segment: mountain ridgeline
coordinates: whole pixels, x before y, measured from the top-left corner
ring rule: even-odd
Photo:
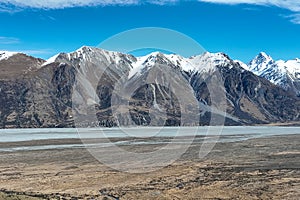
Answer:
[[[179,55],[168,55],[156,52],[143,57],[139,57],[90,47],[83,47],[74,52],[58,54],[46,61],[20,53],[0,52],[0,128],[34,128],[75,127],[91,127],[100,126],[104,127],[125,126],[184,126],[207,125],[251,125],[277,123],[299,124],[300,118],[300,63],[299,59],[288,61],[275,61],[265,53],[261,53],[247,65],[239,61],[235,61],[225,54],[221,53],[205,53],[201,55],[185,58]]]

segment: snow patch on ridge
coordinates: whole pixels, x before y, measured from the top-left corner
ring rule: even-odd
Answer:
[[[192,71],[194,71],[196,67],[195,67],[193,63],[190,62],[190,60],[179,55],[173,54],[169,54],[171,55],[165,55],[166,58],[171,61],[174,65],[179,66],[182,70],[187,72]]]
[[[55,55],[50,58],[44,63],[43,62],[42,66],[45,66],[52,63],[56,62],[56,60],[59,55],[60,54],[57,54]]]
[[[207,52],[201,55],[190,57],[189,59],[191,63],[195,66],[195,70],[201,72],[205,72],[214,71],[216,66],[223,66],[227,65],[231,61],[225,54],[221,53],[211,53]]]
[[[141,74],[142,69],[145,67],[144,65],[149,56],[147,55],[148,56],[137,57],[137,61],[133,63],[132,64],[132,68],[129,73],[128,75],[128,79],[129,79],[138,74]]]
[[[14,52],[4,51],[0,51],[0,62],[2,60],[6,60],[11,57],[17,54],[18,54],[18,52]]]

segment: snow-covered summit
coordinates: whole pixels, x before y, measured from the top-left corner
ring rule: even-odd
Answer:
[[[261,73],[265,70],[269,68],[269,66],[273,65],[274,63],[274,61],[271,56],[265,53],[266,52],[261,52],[249,63],[248,67],[250,71],[257,73]]]
[[[232,62],[232,61],[226,54],[222,53],[213,53],[205,52],[205,53],[200,55],[194,56],[189,58],[189,60],[193,65],[195,67],[195,71],[206,72],[211,71],[209,70],[214,70],[216,66],[226,66]]]
[[[92,47],[84,46],[80,48],[73,52],[67,53],[60,53],[48,59],[46,63],[42,65],[47,65],[52,63],[55,62],[61,62],[65,61],[74,62],[79,62],[83,63],[86,62],[99,63],[103,62],[108,63],[122,64],[121,62],[125,60],[135,60],[132,56],[120,53],[119,52],[109,51],[102,49],[94,47]]]
[[[171,61],[174,65],[179,67],[184,71],[188,72],[190,71],[194,71],[196,68],[192,62],[191,63],[191,59],[185,58],[179,55],[175,54],[168,54],[170,55],[165,55],[167,59]]]
[[[132,68],[128,76],[129,79],[136,75],[138,75],[142,74],[142,71],[146,71],[146,70],[151,68],[155,66],[156,64],[160,64],[173,65],[177,66],[177,64],[182,64],[175,62],[180,58],[176,55],[167,55],[160,52],[153,52],[149,54],[144,56],[137,57],[135,62],[132,63]]]
[[[284,89],[286,90],[290,90],[294,92],[296,92],[296,94],[300,94],[300,60],[296,58],[297,59],[285,61],[281,60],[275,61],[270,56],[265,53],[262,52],[251,61],[248,66],[248,70],[261,77],[263,77],[275,84],[280,86]]]

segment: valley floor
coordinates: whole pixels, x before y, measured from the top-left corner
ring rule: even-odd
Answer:
[[[169,166],[150,173],[134,174],[119,172],[99,163],[86,150],[81,148],[53,150],[23,151],[0,153],[0,198],[9,200],[18,199],[24,200],[47,199],[104,199],[108,200],[139,199],[245,199],[298,199],[300,195],[300,135],[290,135],[286,136],[277,136],[230,143],[218,143],[210,154],[203,159],[197,158],[200,144],[195,144],[175,163]],[[138,151],[154,148],[152,145],[136,145],[129,148]],[[18,146],[18,143],[0,143],[0,147]],[[65,143],[67,141],[48,141],[49,144]],[[81,142],[74,140],[67,143]]]

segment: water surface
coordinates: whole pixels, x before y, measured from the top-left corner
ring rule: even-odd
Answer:
[[[97,138],[122,138],[127,139],[133,137],[143,138],[143,141],[138,140],[130,141],[126,140],[117,142],[118,144],[125,145],[152,144],[167,143],[167,141],[162,139],[166,137],[172,137],[170,138],[181,136],[185,137],[188,136],[200,136],[194,141],[203,142],[203,141],[208,142],[218,140],[218,142],[232,142],[245,140],[255,138],[266,137],[278,135],[300,134],[300,127],[276,127],[271,126],[241,127],[236,126],[234,127],[157,127],[144,127],[122,128],[105,128],[99,129],[95,128],[85,129],[6,129],[0,130],[0,152],[8,151],[34,150],[76,148],[83,148],[84,144],[66,144],[54,145],[32,146],[21,146],[10,148],[1,148],[1,143],[14,142],[18,142],[22,144],[22,142],[40,140],[45,140],[76,139],[83,139],[81,140]],[[185,139],[180,137],[174,142],[184,143]],[[109,146],[109,143],[100,143],[104,147]],[[146,139],[150,137],[155,137],[155,140],[150,139]],[[156,138],[162,138],[161,141]]]

